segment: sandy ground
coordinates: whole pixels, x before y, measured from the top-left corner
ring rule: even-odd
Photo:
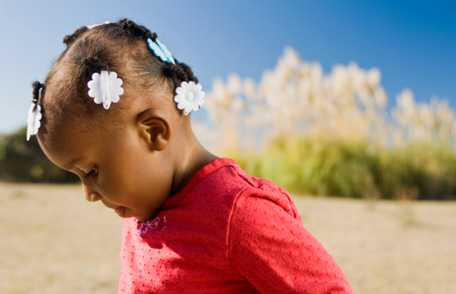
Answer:
[[[304,226],[325,246],[345,272],[356,293],[456,293],[456,203],[414,202],[410,203],[390,202],[368,202],[356,200],[325,198],[296,197],[295,202],[300,211]],[[121,220],[112,210],[106,208],[100,203],[85,202],[80,186],[20,185],[0,184],[0,293],[116,293],[118,276]]]

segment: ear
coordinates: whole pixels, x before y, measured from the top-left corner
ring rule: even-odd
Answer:
[[[169,141],[170,135],[170,129],[168,121],[159,113],[157,109],[149,108],[137,115],[137,123],[139,130],[139,134],[144,140],[148,147],[149,146],[152,151],[159,151],[164,149],[167,145]]]

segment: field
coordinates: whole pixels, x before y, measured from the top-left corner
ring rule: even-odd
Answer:
[[[319,239],[346,273],[356,293],[456,293],[456,203],[446,202],[390,202],[384,201],[368,202],[360,200],[306,197],[294,197],[301,214],[304,226]],[[69,185],[0,184],[0,293],[116,293],[119,268],[119,253],[121,220],[116,214],[99,203],[90,203],[84,200],[81,187]]]

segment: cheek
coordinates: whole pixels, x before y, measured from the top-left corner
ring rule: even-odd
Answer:
[[[102,162],[99,176],[97,182],[100,190],[108,200],[121,204],[125,201],[134,190],[135,185],[134,180],[137,172],[132,169],[134,163],[131,162],[131,159],[128,154],[122,154],[117,151],[115,155],[106,156]]]
[[[129,174],[125,175],[130,178],[129,183],[132,189],[132,195],[134,195],[136,203],[147,209],[154,210],[160,206],[170,193],[172,178],[172,170],[171,165],[168,161],[168,157],[162,152],[157,152],[153,153],[149,152],[137,152],[129,156],[128,166]]]
[[[130,179],[130,183],[139,194],[150,197],[157,197],[156,193],[160,194],[163,189],[163,185],[166,183],[169,176],[165,165],[161,163],[157,154],[137,151],[129,156],[128,171],[129,171],[127,175]]]
[[[106,185],[106,195],[112,195],[116,198],[115,201],[137,207],[156,207],[158,202],[162,202],[169,194],[172,180],[172,167],[166,152],[152,152],[145,147],[135,134],[132,132],[120,138],[116,138],[115,142],[112,146],[111,152],[106,152],[104,160],[107,169],[104,181]]]
[[[165,192],[163,186],[169,176],[164,172],[160,162],[156,160],[153,154],[145,152],[138,148],[131,148],[122,150],[117,149],[117,154],[109,159],[105,165],[106,172],[100,180],[100,185],[105,191],[107,197],[111,197],[113,201],[120,203],[129,204],[133,206],[144,206],[150,200],[158,197]]]

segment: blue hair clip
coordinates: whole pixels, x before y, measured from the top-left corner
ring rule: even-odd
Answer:
[[[152,50],[154,54],[158,57],[164,62],[172,63],[175,64],[175,61],[167,47],[157,39],[156,38],[155,42],[150,38],[148,38],[147,41],[148,47]]]

